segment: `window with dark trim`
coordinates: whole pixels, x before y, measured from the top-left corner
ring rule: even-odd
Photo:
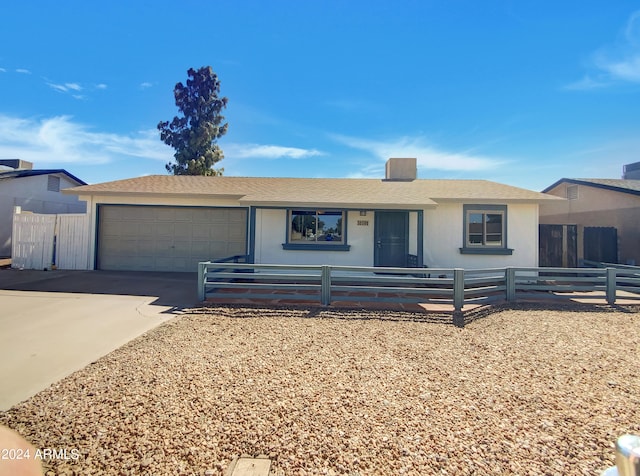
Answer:
[[[463,212],[464,218],[463,247],[459,249],[461,253],[472,254],[512,254],[512,249],[507,248],[507,209],[506,205],[463,205]]]
[[[287,240],[282,247],[286,249],[314,249],[346,250],[350,249],[346,243],[346,212],[342,210],[291,209],[287,211]]]

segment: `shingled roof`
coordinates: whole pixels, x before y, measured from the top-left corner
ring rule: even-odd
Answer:
[[[614,191],[636,195],[640,195],[640,180],[628,179],[604,179],[582,178],[578,179],[562,178],[543,190],[544,194],[562,183],[567,183],[590,186]]]
[[[219,177],[152,175],[142,177],[88,185],[66,190],[65,193],[84,195],[138,195],[191,196],[219,198],[233,198],[246,205],[283,206],[292,204],[314,206],[369,206],[374,205],[388,207],[435,207],[437,202],[470,200],[532,202],[539,202],[559,199],[550,195],[485,180],[424,180],[400,181],[373,179],[291,178],[240,177],[223,176]]]

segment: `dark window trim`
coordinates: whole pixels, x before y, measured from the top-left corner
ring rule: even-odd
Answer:
[[[511,255],[514,250],[507,247],[508,230],[507,215],[507,205],[483,204],[463,204],[463,247],[459,248],[461,254],[497,255]],[[502,229],[503,238],[501,246],[487,245],[478,245],[470,246],[468,243],[468,227],[467,218],[470,212],[479,211],[481,213],[495,211],[502,212],[503,218],[503,231]]]
[[[348,235],[347,232],[348,210],[344,209],[326,208],[293,207],[286,208],[285,235],[286,242],[281,245],[284,250],[309,251],[349,251],[351,246],[347,244]],[[319,210],[342,213],[342,225],[343,243],[320,242],[316,241],[307,243],[299,242],[294,243],[290,241],[291,225],[291,213],[294,211],[313,211],[317,212]]]
[[[350,245],[346,244],[320,244],[317,242],[313,242],[308,244],[300,243],[301,244],[293,243],[283,243],[282,248],[286,250],[298,250],[329,251],[350,251]]]

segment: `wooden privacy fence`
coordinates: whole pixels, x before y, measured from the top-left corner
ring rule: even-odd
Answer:
[[[16,207],[13,218],[12,239],[12,267],[23,269],[52,269],[54,265],[59,269],[88,269],[88,216],[84,214],[38,214],[20,211],[20,207]]]
[[[215,297],[230,299],[274,299],[274,295],[292,301],[304,301],[317,300],[320,305],[328,306],[335,302],[348,301],[404,302],[448,304],[454,307],[454,324],[463,325],[461,311],[465,305],[504,301],[564,299],[605,299],[610,306],[622,298],[640,304],[640,266],[628,269],[604,268],[559,268],[517,267],[480,269],[359,267],[351,266],[255,264],[244,263],[244,257],[237,256],[218,262],[199,262],[198,293],[200,301]]]

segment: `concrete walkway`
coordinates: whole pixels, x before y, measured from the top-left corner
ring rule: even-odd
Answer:
[[[176,316],[182,309],[194,306],[197,302],[196,275],[177,273],[119,273],[98,271],[25,271],[6,269],[0,271],[0,410],[6,410],[130,341],[136,337]]]

